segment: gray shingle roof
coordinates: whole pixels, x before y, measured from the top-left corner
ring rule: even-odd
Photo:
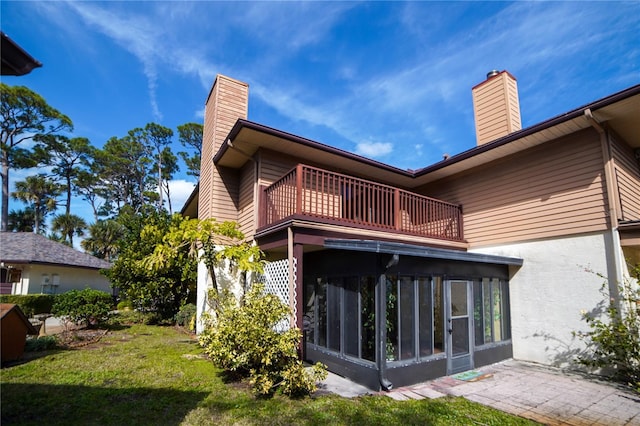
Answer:
[[[95,269],[104,269],[112,266],[109,262],[79,251],[60,243],[51,240],[43,236],[32,233],[22,232],[0,232],[0,261],[10,263],[31,263],[54,264],[66,266],[71,266]]]

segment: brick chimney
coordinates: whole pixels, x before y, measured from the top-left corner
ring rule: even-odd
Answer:
[[[225,190],[225,173],[217,168],[213,162],[213,158],[225,141],[225,139],[236,122],[239,118],[246,119],[248,114],[248,84],[222,75],[217,75],[205,104],[205,113],[200,177],[199,186],[198,215],[199,219],[214,218],[219,221],[232,220],[237,220],[237,212],[234,206],[232,191]]]
[[[487,74],[487,79],[479,84],[472,88],[473,101],[476,130],[477,145],[482,145],[521,129],[521,122],[517,84],[516,79],[509,72],[493,70]]]

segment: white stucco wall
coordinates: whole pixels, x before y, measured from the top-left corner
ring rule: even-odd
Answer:
[[[198,266],[196,304],[197,309],[196,316],[196,333],[201,333],[204,329],[203,315],[211,312],[208,302],[208,292],[213,288],[212,281],[207,268],[203,262],[199,262]],[[238,299],[242,296],[243,291],[240,272],[231,268],[228,262],[216,268],[216,277],[218,284],[218,288],[223,289],[229,289]]]
[[[581,319],[581,311],[591,312],[604,300],[600,290],[605,280],[597,275],[616,276],[616,261],[613,248],[615,241],[611,232],[507,245],[470,250],[474,252],[518,257],[524,260],[523,266],[511,270],[510,288],[513,348],[514,358],[554,365],[567,365],[583,347],[580,341],[573,337],[572,331],[587,331],[586,323]],[[619,245],[616,250],[621,253]]]
[[[56,294],[63,293],[73,289],[80,290],[88,287],[112,294],[112,289],[109,280],[97,270],[80,268],[44,265],[21,265],[22,273],[22,277],[21,282],[13,284],[12,294],[40,294],[43,289],[42,285],[43,275],[47,274],[52,281],[53,274],[57,274],[59,278],[59,284],[55,289]],[[53,289],[53,287],[45,287],[45,293]]]

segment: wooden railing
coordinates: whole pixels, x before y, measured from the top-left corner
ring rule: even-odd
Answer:
[[[347,225],[366,228],[398,231],[421,236],[458,241],[463,241],[462,216],[460,206],[385,185],[300,164],[268,187],[264,188],[261,203],[261,228],[295,216],[320,219]]]

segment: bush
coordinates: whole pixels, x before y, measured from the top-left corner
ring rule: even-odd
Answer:
[[[131,301],[127,300],[121,300],[117,305],[117,310],[120,311],[131,310],[133,309],[133,305]]]
[[[26,352],[34,352],[43,351],[56,348],[57,346],[57,341],[55,336],[42,336],[36,338],[28,339],[26,340],[25,349]]]
[[[50,313],[52,312],[52,308],[56,296],[52,295],[36,294],[31,294],[27,295],[0,295],[0,303],[9,303],[18,305],[25,314],[29,317],[37,314]]]
[[[613,379],[626,383],[640,393],[640,287],[626,279],[618,288],[618,301],[608,295],[608,282],[603,283],[601,292],[608,303],[605,319],[597,318],[584,312],[582,316],[589,326],[590,330],[586,332],[577,332],[573,334],[586,343],[587,348],[586,353],[578,357],[578,363],[589,367],[604,368],[605,373],[610,372]],[[632,271],[636,279],[640,279],[640,267],[636,266]]]
[[[290,310],[276,295],[264,294],[262,285],[255,285],[245,296],[242,304],[238,307],[233,297],[227,293],[223,295],[216,313],[216,320],[208,325],[200,337],[200,341],[206,352],[217,366],[229,372],[244,376],[249,376],[251,385],[254,392],[261,395],[273,394],[279,385],[283,394],[294,396],[308,394],[316,390],[316,382],[326,378],[326,369],[320,362],[307,371],[299,359],[297,350],[301,337],[300,331],[294,328],[284,331],[276,331],[276,325],[289,318]]]
[[[142,312],[135,310],[119,310],[116,314],[110,315],[107,324],[114,326],[138,324],[151,325],[156,325],[161,323],[162,319],[159,314],[151,312]]]
[[[187,304],[183,305],[175,316],[175,321],[177,325],[184,327],[189,327],[190,329],[192,323],[194,323],[194,319],[196,315],[196,306],[193,304]]]
[[[105,292],[87,288],[83,290],[74,290],[58,295],[52,309],[52,313],[57,316],[66,317],[71,321],[75,323],[84,323],[88,326],[92,326],[100,324],[107,320],[112,307],[112,299],[111,295]]]

